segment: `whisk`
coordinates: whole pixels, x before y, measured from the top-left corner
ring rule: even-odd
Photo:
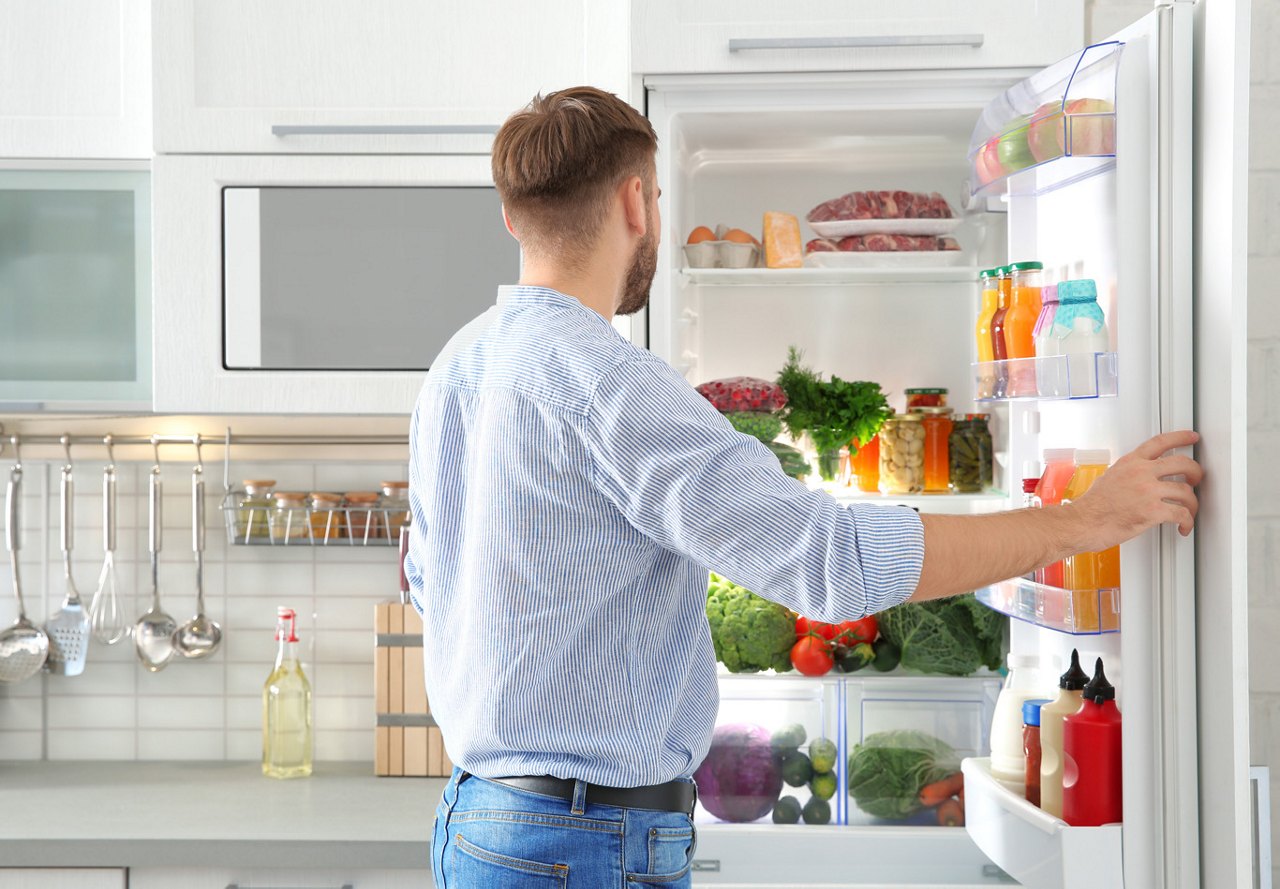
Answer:
[[[108,451],[108,464],[104,469],[102,489],[103,497],[103,542],[105,555],[97,587],[90,604],[91,625],[93,638],[104,644],[113,645],[128,635],[128,628],[117,598],[114,562],[114,551],[116,547],[116,503],[117,483],[112,446],[112,436],[108,435],[103,438]]]

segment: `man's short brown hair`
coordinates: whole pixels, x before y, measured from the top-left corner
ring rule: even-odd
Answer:
[[[615,95],[586,85],[536,96],[528,106],[510,117],[495,137],[492,152],[492,174],[508,216],[524,250],[578,260],[596,241],[606,218],[613,191],[627,176],[638,175],[644,180],[646,197],[652,194],[651,167],[657,146],[656,134],[647,119]]]

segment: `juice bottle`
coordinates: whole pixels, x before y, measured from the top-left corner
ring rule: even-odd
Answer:
[[[296,614],[291,608],[279,607],[275,637],[279,644],[274,667],[263,687],[263,774],[277,778],[307,777],[312,773],[312,718],[311,687],[297,656]]]
[[[1106,679],[1100,657],[1093,677],[1083,690],[1083,702],[1079,711],[1064,720],[1063,820],[1073,826],[1096,826],[1122,822],[1122,719],[1115,703],[1115,689]]]
[[[1073,621],[1075,631],[1099,631],[1099,590],[1119,588],[1119,546],[1099,552],[1078,553],[1064,560],[1063,587],[1072,591]],[[1063,494],[1062,503],[1068,503],[1082,496],[1108,468],[1111,454],[1106,450],[1081,450],[1076,452],[1076,469]]]
[[[1067,485],[1075,472],[1075,450],[1068,448],[1063,449],[1047,449],[1044,453],[1045,468],[1035,492],[1043,507],[1055,506],[1060,504]],[[1042,570],[1040,582],[1050,586],[1063,587],[1063,562],[1059,561],[1047,566]]]
[[[1041,793],[1040,805],[1045,812],[1056,817],[1062,818],[1063,764],[1063,727],[1065,719],[1081,709],[1083,690],[1090,677],[1079,666],[1078,651],[1073,649],[1069,668],[1059,679],[1059,694],[1053,701],[1042,706],[1040,711],[1041,773],[1040,777]]]
[[[990,734],[992,776],[1005,787],[1020,796],[1025,792],[1026,774],[1026,758],[1023,742],[1022,706],[1025,701],[1044,698],[1040,677],[1038,656],[1010,653],[1007,658],[1009,672],[1004,685],[997,698]]]
[[[1042,264],[1038,262],[1018,262],[1009,266],[1011,283],[1011,296],[1003,325],[1007,358],[1012,359],[1030,359],[1035,358],[1034,331],[1041,309],[1041,284]],[[1037,395],[1034,361],[1027,360],[1010,365],[1008,377],[1008,394],[1011,398]]]
[[[997,269],[988,269],[980,271],[981,307],[978,316],[975,331],[977,351],[976,356],[978,362],[990,362],[995,360],[991,330],[991,323],[998,306],[998,290]],[[994,394],[995,373],[992,367],[988,366],[979,369],[977,395],[978,399],[991,398]]]
[[[993,361],[1003,362],[1008,358],[1005,333],[1005,321],[1010,304],[1012,293],[1012,281],[1007,267],[999,267],[995,270],[997,277],[997,306],[990,323]],[[993,397],[1002,398],[1007,396],[1007,369],[1003,363],[996,366],[996,377],[993,388]]]

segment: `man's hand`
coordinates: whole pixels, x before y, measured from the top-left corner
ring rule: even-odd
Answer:
[[[1176,523],[1182,536],[1190,535],[1198,510],[1198,501],[1194,488],[1203,478],[1203,468],[1190,457],[1169,453],[1172,449],[1193,446],[1200,437],[1193,431],[1178,431],[1155,436],[1115,462],[1071,508],[1080,524],[1078,535],[1071,548],[1086,551],[1098,551],[1120,544],[1161,523]]]

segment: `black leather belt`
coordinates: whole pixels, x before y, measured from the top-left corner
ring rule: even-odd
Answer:
[[[696,798],[696,787],[692,781],[673,781],[664,784],[629,788],[617,788],[587,783],[586,788],[586,803],[692,814]],[[548,776],[495,777],[489,780],[515,788],[568,801],[573,801],[576,781]]]

